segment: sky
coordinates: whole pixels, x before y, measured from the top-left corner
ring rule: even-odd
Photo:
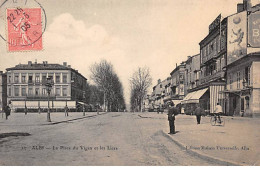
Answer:
[[[20,63],[25,64],[30,60],[39,62],[46,61],[50,63],[61,63],[66,62],[86,77],[90,83],[93,83],[90,77],[89,66],[103,59],[105,59],[112,63],[124,87],[125,99],[129,102],[130,94],[129,79],[135,70],[139,67],[149,67],[154,82],[149,90],[156,84],[158,79],[164,80],[169,76],[172,70],[189,56],[195,55],[199,53],[199,43],[208,33],[208,25],[221,13],[223,17],[236,13],[237,2],[242,4],[243,0],[54,0],[37,0],[44,9],[46,13],[47,23],[46,29],[43,35],[43,50],[39,51],[21,52],[7,52],[6,41],[0,39],[0,70],[5,71],[6,68],[15,66]],[[0,31],[1,35],[6,36],[3,25],[0,25]],[[4,19],[1,15],[2,10],[0,7],[0,19]],[[0,0],[1,4],[5,0]]]

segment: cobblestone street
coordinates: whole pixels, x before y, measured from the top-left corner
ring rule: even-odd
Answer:
[[[168,123],[166,114],[146,113],[127,113],[116,112],[112,113],[105,113],[98,115],[95,113],[89,113],[83,118],[82,113],[69,113],[70,117],[65,117],[63,113],[51,113],[53,125],[46,125],[46,113],[38,114],[12,114],[8,120],[0,119],[1,134],[0,141],[1,165],[233,165],[259,165],[259,134],[258,119],[243,118],[235,117],[226,117],[226,125],[223,127],[210,125],[208,117],[203,117],[201,126],[196,124],[195,116],[178,115],[176,119],[177,135],[168,135]],[[201,150],[201,146],[210,147],[231,147],[236,146],[240,150]],[[246,146],[250,150],[242,150],[240,146]],[[247,137],[241,137],[247,132]]]

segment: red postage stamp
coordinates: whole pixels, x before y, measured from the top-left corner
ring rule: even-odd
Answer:
[[[13,9],[7,9],[7,18],[8,50],[11,51],[23,51],[38,50],[42,50],[42,35],[41,8],[17,8]]]

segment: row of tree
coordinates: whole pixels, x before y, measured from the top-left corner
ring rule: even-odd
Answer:
[[[91,74],[91,79],[94,81],[95,85],[88,85],[87,90],[86,97],[87,95],[86,101],[93,105],[103,105],[104,111],[124,111],[126,108],[125,100],[123,92],[123,87],[121,82],[118,76],[114,70],[113,65],[105,60],[102,60],[101,62],[93,64],[90,68]],[[133,74],[129,80],[131,93],[130,99],[131,111],[138,112],[142,111],[142,105],[147,94],[147,89],[151,86],[152,82],[152,78],[151,77],[149,68],[145,67],[141,68],[139,67]]]
[[[95,82],[96,86],[90,85],[89,88],[90,97],[89,100],[90,103],[99,103],[104,106],[103,107],[105,111],[123,111],[127,108],[126,107],[125,101],[123,93],[123,87],[121,82],[118,76],[115,72],[112,64],[106,61],[107,60],[103,60],[99,63],[94,63],[90,68],[91,74],[91,79]]]
[[[151,77],[149,68],[145,67],[141,68],[139,67],[133,74],[131,78],[130,79],[131,92],[130,101],[131,107],[131,111],[135,112],[139,112],[142,111],[142,105],[145,98],[146,97],[148,88],[150,87],[152,83],[152,79]]]

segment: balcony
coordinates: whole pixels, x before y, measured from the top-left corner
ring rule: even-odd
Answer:
[[[26,99],[31,100],[48,100],[48,97],[47,95],[40,95],[38,96],[27,96]],[[52,94],[49,98],[51,100],[56,100],[56,96],[52,96]]]
[[[206,83],[212,81],[213,81],[220,78],[224,78],[225,72],[221,71],[218,72],[213,74],[214,75],[209,75],[205,77],[202,77],[201,79],[201,83],[200,84]]]

